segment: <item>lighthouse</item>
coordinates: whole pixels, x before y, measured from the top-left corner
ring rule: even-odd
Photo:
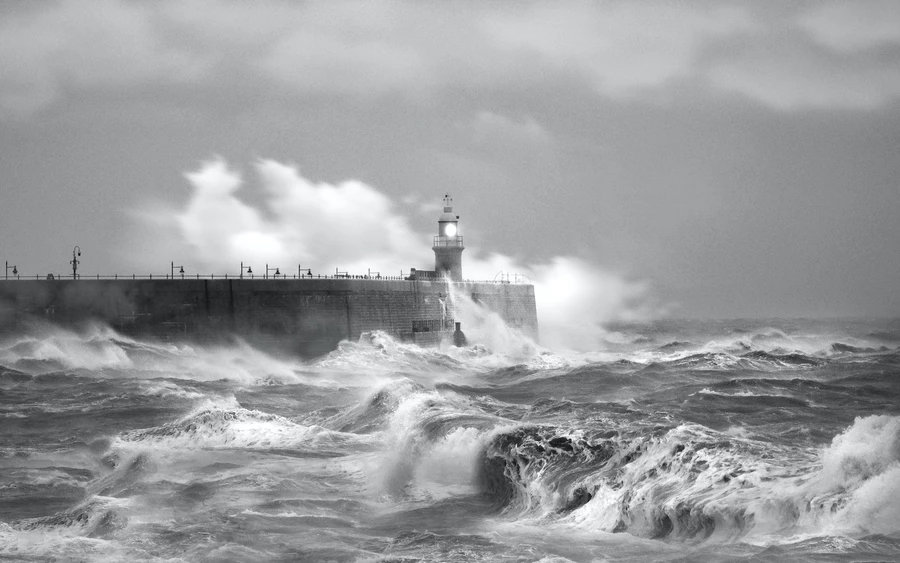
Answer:
[[[438,235],[434,237],[433,248],[435,255],[435,272],[441,276],[448,275],[451,281],[461,282],[463,278],[462,273],[461,255],[464,249],[463,237],[459,235],[458,226],[459,217],[453,214],[452,199],[449,194],[444,197],[443,212],[438,220]]]

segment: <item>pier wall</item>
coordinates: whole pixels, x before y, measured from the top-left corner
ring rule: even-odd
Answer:
[[[262,348],[311,358],[333,350],[342,339],[357,340],[363,332],[381,330],[404,340],[433,345],[453,329],[454,314],[446,282],[358,279],[228,279],[192,280],[28,280],[0,281],[0,333],[21,332],[42,321],[73,327],[92,321],[104,323],[125,334],[164,340],[211,342],[236,336]],[[453,288],[497,314],[509,324],[536,338],[537,322],[533,285],[453,282]]]

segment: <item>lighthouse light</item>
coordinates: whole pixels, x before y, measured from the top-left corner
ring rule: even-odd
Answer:
[[[445,227],[445,235],[450,237],[455,236],[457,232],[457,228],[455,224],[451,223],[448,223]]]

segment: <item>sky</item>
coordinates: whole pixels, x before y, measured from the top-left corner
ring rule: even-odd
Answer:
[[[0,2],[0,258],[24,276],[71,273],[72,250],[80,247],[80,274],[166,274],[173,263],[189,274],[238,274],[241,261],[261,274],[268,264],[291,274],[301,266],[316,273],[377,271],[387,275],[434,267],[431,240],[444,194],[451,194],[465,240],[464,277],[493,280],[503,271],[535,282],[540,317],[564,324],[666,316],[702,318],[900,316],[900,2],[728,2],[385,2],[44,0]]]

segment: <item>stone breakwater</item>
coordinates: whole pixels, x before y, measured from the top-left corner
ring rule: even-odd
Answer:
[[[435,344],[454,333],[455,310],[450,292],[497,314],[507,324],[536,339],[538,328],[533,285],[466,282],[340,279],[258,279],[164,280],[28,280],[0,281],[0,333],[20,332],[43,322],[72,327],[99,321],[125,334],[167,340],[211,342],[236,336],[262,348],[310,358],[330,352],[343,340],[356,340],[365,332],[380,330],[400,339],[425,344]]]

